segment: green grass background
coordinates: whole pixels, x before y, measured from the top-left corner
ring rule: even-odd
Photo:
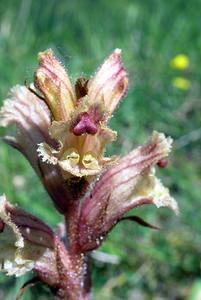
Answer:
[[[80,75],[90,76],[115,47],[121,48],[123,52],[123,60],[130,77],[130,88],[126,97],[112,119],[110,124],[113,129],[118,130],[118,141],[107,149],[109,153],[126,153],[134,147],[147,139],[153,129],[164,132],[174,138],[175,146],[167,169],[157,171],[180,205],[180,215],[176,216],[167,209],[151,207],[139,208],[132,212],[161,227],[160,232],[152,231],[129,223],[117,225],[100,250],[118,258],[119,264],[103,263],[93,260],[93,299],[116,300],[125,299],[134,300],[178,300],[183,299],[198,300],[201,287],[201,166],[201,48],[200,20],[201,1],[166,0],[86,0],[82,1],[58,0],[0,0],[0,101],[6,98],[9,88],[18,83],[23,85],[25,78],[31,83],[37,63],[37,53],[51,47],[62,62],[66,65],[73,80]],[[10,200],[47,221],[50,225],[55,226],[61,219],[28,163],[18,152],[1,143],[0,148],[0,168],[1,172],[0,193],[6,193]],[[13,300],[19,287],[33,274],[16,279],[0,275],[0,299]],[[190,67],[185,71],[172,70],[168,62],[179,53],[185,53],[190,58]],[[41,299],[52,299],[47,289],[42,286],[36,286],[25,293],[23,300]],[[191,86],[187,91],[173,87],[172,80],[178,76],[182,76],[190,81]],[[1,136],[6,131],[1,128]]]

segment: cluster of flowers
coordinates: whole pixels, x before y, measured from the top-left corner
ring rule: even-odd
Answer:
[[[154,204],[158,207],[163,206],[168,206],[176,211],[177,205],[174,199],[170,196],[169,192],[155,175],[154,165],[164,166],[164,160],[168,155],[171,149],[172,139],[162,133],[154,132],[148,142],[121,158],[115,156],[109,157],[104,156],[105,146],[116,139],[117,134],[108,127],[109,120],[128,88],[128,75],[121,62],[121,51],[117,48],[105,61],[92,78],[88,80],[83,77],[78,78],[74,87],[64,69],[54,56],[51,49],[39,54],[39,65],[35,74],[33,86],[17,86],[13,87],[0,112],[0,125],[5,126],[13,124],[17,127],[16,136],[6,136],[4,140],[23,154],[31,164],[54,203],[56,209],[65,217],[65,225],[62,231],[56,233],[41,220],[17,207],[10,204],[5,195],[0,197],[0,257],[1,269],[9,275],[19,276],[31,270],[36,273],[37,279],[47,284],[58,298],[65,299],[88,299],[90,291],[90,273],[88,269],[88,254],[93,250],[98,248],[110,230],[123,218],[124,214],[133,208],[146,204]]]

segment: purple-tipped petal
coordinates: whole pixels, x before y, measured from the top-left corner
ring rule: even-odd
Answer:
[[[97,183],[96,183],[89,196],[85,198],[81,213],[80,222],[80,243],[85,250],[89,250],[97,247],[96,241],[100,243],[99,238],[107,233],[122,216],[132,208],[145,204],[154,204],[158,207],[163,206],[168,206],[177,212],[177,205],[174,199],[169,195],[169,191],[162,184],[154,175],[154,170],[153,166],[156,165],[159,160],[167,156],[170,151],[172,142],[171,138],[167,138],[162,134],[154,132],[150,140],[147,144],[136,149],[121,159],[118,164],[112,167],[107,171],[103,175]]]
[[[74,109],[74,104],[75,100],[74,91],[69,78],[65,70],[56,58],[55,58],[52,50],[48,48],[45,52],[39,53],[39,66],[35,74],[35,84],[37,88],[41,91],[45,98],[46,103],[47,103],[52,113],[55,120],[60,121],[64,121],[69,119],[70,115]]]
[[[122,64],[121,59],[121,49],[116,49],[105,61],[92,79],[88,83],[88,92],[89,102],[93,105],[97,103],[103,103],[108,114],[111,115],[116,108],[119,102],[125,94],[128,88],[128,78],[127,73]]]

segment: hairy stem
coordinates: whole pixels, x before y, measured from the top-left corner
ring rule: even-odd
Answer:
[[[91,282],[90,277],[89,267],[89,263],[87,255],[81,251],[78,241],[78,227],[77,229],[79,218],[79,208],[80,203],[78,199],[70,202],[69,207],[67,212],[65,215],[66,230],[67,234],[68,246],[68,250],[70,258],[72,265],[73,274],[70,275],[74,277],[74,290],[72,290],[72,295],[70,295],[71,291],[68,290],[68,298],[65,299],[74,300],[88,300],[89,298]]]

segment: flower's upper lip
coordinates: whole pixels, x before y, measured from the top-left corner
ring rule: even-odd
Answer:
[[[72,86],[69,78],[63,67],[61,65],[55,58],[51,49],[46,50],[46,51],[39,54],[39,66],[35,74],[35,82],[34,80],[36,86],[44,96],[47,103],[51,110],[53,116],[55,120],[67,120],[72,112],[75,108],[75,97],[74,90]]]
[[[71,114],[76,108],[77,101],[81,97],[88,95],[88,103],[89,107],[98,104],[104,105],[104,109],[111,115],[121,99],[127,90],[128,84],[128,77],[121,61],[121,50],[117,49],[108,57],[94,76],[89,81],[83,78],[78,79],[75,86],[76,93],[79,98],[77,99],[72,85],[68,75],[65,70],[55,58],[51,49],[39,54],[39,66],[35,74],[35,85],[45,97],[45,100],[50,108],[56,121],[68,120]]]

